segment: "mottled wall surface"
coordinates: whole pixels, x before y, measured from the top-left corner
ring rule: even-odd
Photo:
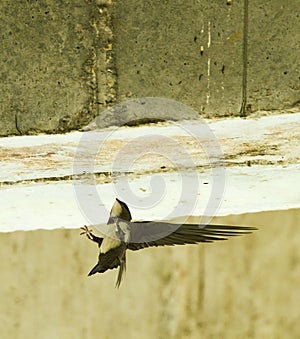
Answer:
[[[170,97],[187,104],[203,114],[209,112],[212,116],[229,113],[238,112],[241,104],[242,85],[242,41],[243,23],[241,19],[243,8],[243,1],[235,2],[233,7],[226,5],[226,1],[194,1],[186,2],[179,0],[169,2],[153,1],[149,2],[132,0],[125,2],[119,1],[115,9],[115,44],[118,75],[119,93],[120,97],[131,95],[135,97],[151,96]]]
[[[87,0],[63,1],[42,0],[40,1],[1,1],[0,9],[2,46],[0,60],[1,69],[0,124],[0,135],[21,134],[36,134],[40,132],[55,133],[77,128],[88,123],[97,113],[99,108],[111,100],[112,94],[107,85],[110,47],[109,46],[112,34],[108,26],[109,18],[106,7]]]
[[[79,236],[79,230],[68,230],[21,232],[1,234],[0,261],[1,274],[0,337],[17,338],[184,338],[296,338],[300,331],[299,319],[300,309],[300,255],[298,226],[300,214],[299,209],[283,212],[273,212],[229,217],[216,220],[226,223],[256,225],[261,229],[252,235],[234,238],[229,241],[206,245],[148,249],[139,252],[129,253],[127,274],[120,290],[115,290],[116,270],[91,277],[85,277],[91,267],[96,263],[98,250],[96,245]]]
[[[243,58],[244,10],[244,1],[193,1],[185,2],[181,0],[169,1],[154,1],[130,0],[128,1],[118,1],[115,7],[113,24],[115,33],[115,46],[118,77],[119,98],[131,96],[135,97],[152,96],[170,97],[190,106],[203,115],[210,117],[239,114],[242,101]],[[247,105],[248,113],[259,110],[273,110],[288,109],[299,104],[300,97],[299,58],[299,37],[300,25],[298,0],[286,2],[278,1],[255,1],[249,1],[248,10],[248,51],[247,74],[248,98]]]
[[[201,114],[208,117],[238,115],[241,107],[242,97],[243,60],[242,56],[244,24],[243,15],[244,1],[157,1],[131,0],[125,1],[97,0],[54,1],[46,0],[21,2],[4,0],[0,5],[2,51],[0,58],[1,73],[0,120],[0,135],[50,133],[64,132],[87,125],[96,115],[115,103],[134,97],[155,96],[171,98],[187,104]],[[281,1],[253,1],[249,2],[248,39],[248,96],[247,107],[248,113],[259,110],[281,110],[299,106],[300,97],[299,60],[299,39],[300,23],[298,11],[299,0]]]

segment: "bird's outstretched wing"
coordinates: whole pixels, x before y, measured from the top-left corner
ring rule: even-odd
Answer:
[[[131,222],[130,241],[127,245],[127,248],[131,250],[137,250],[148,247],[155,246],[168,246],[190,244],[194,244],[202,242],[211,242],[221,240],[225,240],[229,237],[251,233],[257,228],[253,227],[241,226],[217,225],[178,224],[159,222]]]

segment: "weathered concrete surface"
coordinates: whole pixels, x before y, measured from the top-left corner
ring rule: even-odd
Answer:
[[[1,1],[1,39],[2,45],[0,61],[1,69],[0,124],[0,135],[21,134],[36,134],[40,132],[55,133],[77,128],[88,123],[98,112],[98,108],[110,101],[115,96],[112,81],[108,84],[109,80],[113,75],[109,72],[111,60],[110,56],[111,50],[110,43],[112,36],[109,26],[108,10],[104,5],[110,1],[101,1],[102,5],[87,0],[61,1],[44,0],[40,1],[15,2],[7,1]]]
[[[198,122],[174,123],[142,126],[133,128],[125,127],[101,131],[83,132],[75,132],[63,135],[23,136],[4,138],[0,139],[0,204],[3,210],[0,216],[0,231],[66,228],[78,228],[86,224],[91,225],[106,224],[112,203],[116,196],[128,203],[135,219],[167,220],[188,215],[227,215],[272,210],[284,210],[300,207],[299,193],[295,184],[300,181],[300,113],[285,115],[272,115],[257,119],[243,119],[239,118],[222,120],[206,125]],[[208,133],[208,127],[215,133]]]
[[[1,278],[0,291],[1,296],[0,311],[1,317],[0,338],[33,338],[159,338],[222,338],[226,339],[253,338],[297,338],[300,332],[299,317],[300,256],[299,229],[300,210],[285,211],[236,216],[214,220],[218,222],[251,225],[261,228],[254,234],[215,244],[167,248],[154,248],[128,254],[127,274],[119,291],[115,289],[116,270],[88,278],[86,274],[97,261],[98,247],[79,235],[79,230],[36,231],[1,234],[0,261]]]
[[[152,124],[136,127],[122,127],[84,132],[74,132],[66,134],[30,136],[17,136],[0,139],[0,184],[14,184],[21,182],[47,181],[47,178],[59,180],[65,180],[72,179],[72,175],[85,173],[106,174],[107,180],[98,183],[113,182],[112,173],[119,172],[125,174],[143,175],[187,170],[189,169],[210,170],[212,163],[211,158],[214,154],[219,157],[224,166],[231,167],[239,166],[264,165],[269,167],[295,165],[299,164],[300,158],[299,142],[300,138],[300,113],[272,115],[249,119],[225,119],[212,122],[189,121],[172,123]],[[193,162],[188,162],[190,156]]]
[[[254,0],[249,2],[249,13],[248,80],[248,102],[250,111],[262,110],[273,111],[300,106],[300,60],[299,56],[300,52],[299,36],[300,28],[299,1],[293,0],[286,2],[269,0],[265,1]]]
[[[214,117],[239,114],[242,98],[242,89],[243,1],[189,1],[175,0],[170,2],[134,0],[122,1],[100,0],[53,1],[47,0],[25,2],[4,0],[0,6],[2,52],[1,57],[0,135],[66,132],[87,125],[94,117],[116,101],[121,102],[129,97],[157,96],[175,99],[188,105],[204,116]],[[263,1],[253,0],[249,4],[248,61],[248,111],[291,109],[299,104],[300,97],[299,62],[300,46],[298,42],[300,23],[298,11],[298,0],[282,1]],[[113,124],[117,119],[113,115],[104,124]]]
[[[226,1],[214,2],[210,1],[184,2],[180,0],[169,2],[154,1],[150,2],[132,0],[124,2],[120,1],[116,4],[114,18],[116,62],[118,77],[119,99],[130,95],[134,97],[152,96],[169,97],[185,103],[199,112],[212,116],[237,113],[241,104],[242,46],[242,39],[243,23],[241,19],[241,14],[243,10],[242,1],[234,2],[233,6],[226,5]]]
[[[169,97],[185,103],[206,116],[214,116],[235,115],[239,113],[241,104],[243,64],[242,54],[243,32],[243,1],[201,1],[185,2],[177,0],[171,2],[131,0],[116,2],[114,22],[116,61],[118,77],[119,100],[129,96],[137,97],[150,96]],[[298,43],[300,24],[298,10],[299,4],[298,0],[286,1],[249,1],[248,40],[248,111],[287,109],[299,104],[300,97],[299,60],[300,47]]]

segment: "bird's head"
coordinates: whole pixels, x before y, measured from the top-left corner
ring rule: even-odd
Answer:
[[[116,219],[121,219],[127,221],[131,221],[132,217],[129,209],[127,205],[123,202],[116,198],[116,200],[111,210],[110,215],[108,222],[108,224],[113,223],[115,223]]]

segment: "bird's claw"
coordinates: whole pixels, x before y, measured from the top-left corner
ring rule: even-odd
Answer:
[[[80,235],[85,235],[90,239],[92,239],[92,230],[91,230],[86,226],[82,227],[81,226],[82,233],[81,231]]]

